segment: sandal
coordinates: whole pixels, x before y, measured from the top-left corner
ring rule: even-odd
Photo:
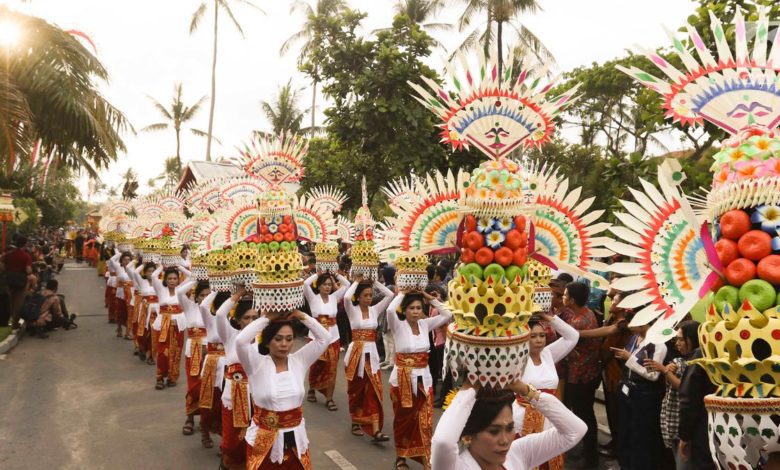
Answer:
[[[203,448],[212,448],[214,444],[213,440],[208,435],[204,435],[201,440]]]
[[[154,365],[155,363],[154,359],[151,354],[147,357],[146,362],[146,364],[150,365]]]
[[[364,436],[365,434],[362,430],[360,425],[358,424],[352,424],[351,430],[351,434],[355,436]]]
[[[166,384],[167,387],[175,387],[177,382],[169,379]]]
[[[165,388],[165,385],[163,379],[158,379],[156,383],[155,388],[157,390],[161,390]]]
[[[380,442],[385,442],[390,440],[389,436],[385,434],[380,431],[377,431],[372,437],[371,442],[377,443]]]
[[[326,408],[330,411],[337,411],[338,409],[337,405],[335,404],[334,400],[330,399],[331,400],[327,400],[325,404]]]
[[[194,432],[194,421],[187,420],[182,428],[182,433],[185,435],[192,435]]]
[[[130,340],[134,339],[128,334],[125,334],[124,337],[125,340]]]
[[[410,468],[406,462],[406,459],[402,457],[398,457],[396,460],[395,465],[396,470],[409,470],[409,467]]]
[[[313,403],[317,401],[316,396],[316,391],[312,389],[308,391],[307,396],[307,401],[309,402],[313,402]]]
[[[117,331],[116,336],[118,338],[122,338],[123,336],[121,332],[122,331]]]

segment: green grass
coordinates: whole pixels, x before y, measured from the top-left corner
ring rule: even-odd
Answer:
[[[4,340],[10,335],[11,331],[11,327],[9,326],[4,326],[0,327],[0,343]]]

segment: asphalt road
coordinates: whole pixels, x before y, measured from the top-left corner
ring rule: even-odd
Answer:
[[[215,436],[215,448],[203,449],[198,434],[183,436],[185,379],[177,387],[159,391],[154,389],[154,366],[145,365],[133,356],[131,342],[116,337],[103,308],[103,282],[92,268],[68,264],[60,277],[60,292],[66,295],[68,308],[79,315],[77,330],[52,332],[47,340],[27,337],[0,361],[0,466],[4,470],[54,468],[61,469],[217,469],[219,464],[217,453],[219,437]],[[318,404],[305,403],[304,408],[313,467],[317,469],[393,469],[394,449],[391,441],[383,444],[371,444],[368,439],[351,436],[343,368],[340,368],[335,399],[340,409],[336,412],[326,411],[321,398]],[[385,388],[385,432],[392,436],[392,408]],[[420,468],[410,461],[411,468]]]

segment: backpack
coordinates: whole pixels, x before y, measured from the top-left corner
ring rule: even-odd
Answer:
[[[37,320],[41,313],[42,306],[46,299],[46,297],[39,293],[37,293],[28,297],[23,304],[20,315],[26,322],[31,323]]]

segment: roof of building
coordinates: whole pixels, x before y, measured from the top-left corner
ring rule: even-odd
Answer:
[[[245,174],[243,169],[232,163],[217,161],[189,161],[186,165],[179,183],[176,189],[177,192],[185,190],[192,185],[203,181],[221,178],[239,177]]]

